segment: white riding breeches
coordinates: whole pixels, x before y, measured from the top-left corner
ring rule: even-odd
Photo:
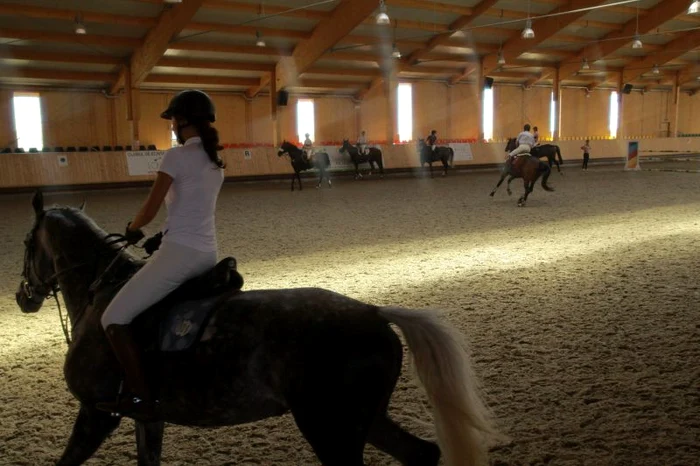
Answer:
[[[112,324],[124,325],[128,324],[142,312],[169,294],[189,279],[197,276],[216,266],[217,255],[216,251],[206,252],[175,243],[163,241],[160,247],[146,263],[118,292],[104,311],[101,320],[103,329]]]
[[[436,147],[436,145],[431,145],[431,150],[434,151],[435,151]]]
[[[531,147],[527,144],[520,144],[517,148],[510,152],[510,156],[516,156],[521,154],[530,153],[531,149]]]

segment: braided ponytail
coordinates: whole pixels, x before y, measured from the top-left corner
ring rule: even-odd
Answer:
[[[210,159],[217,167],[222,169],[226,166],[222,159],[219,157],[218,152],[221,148],[219,145],[219,137],[218,132],[215,128],[211,126],[209,122],[205,120],[199,120],[194,125],[201,138],[203,147]]]

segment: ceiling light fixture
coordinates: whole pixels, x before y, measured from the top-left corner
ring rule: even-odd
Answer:
[[[582,62],[581,69],[584,70],[589,70],[590,68],[590,66],[586,58],[584,58]]]
[[[393,58],[398,59],[402,56],[400,51],[397,47],[395,43],[393,45],[392,56]]]
[[[700,14],[700,0],[694,0],[696,1],[691,1],[690,5],[687,11],[688,16],[689,15],[696,15]]]
[[[260,47],[264,47],[266,46],[266,42],[264,40],[261,36],[259,32],[260,31],[256,31],[256,46]]]
[[[654,64],[652,71],[652,72],[654,75],[658,75],[660,74],[660,70],[657,64]]]
[[[533,29],[532,28],[532,21],[530,17],[530,0],[528,0],[528,9],[526,25],[521,34],[522,39],[531,39],[535,38],[535,34]]]
[[[639,2],[637,2],[636,7],[636,26],[634,39],[632,43],[632,48],[635,49],[641,49],[643,46],[639,33]]]
[[[379,12],[376,16],[376,24],[379,25],[389,25],[390,23],[390,19],[387,13],[387,9],[384,0],[380,0],[379,11]]]
[[[504,57],[503,52],[502,50],[499,50],[498,55],[497,64],[500,65],[505,65],[506,63],[506,61]]]
[[[78,13],[75,18],[75,33],[81,35],[87,34],[86,33],[86,29],[82,19],[82,14]]]
[[[182,3],[182,0],[164,0],[165,3],[175,4],[180,3]]]

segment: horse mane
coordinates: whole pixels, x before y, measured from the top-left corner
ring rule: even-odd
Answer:
[[[122,243],[112,244],[106,244],[106,238],[109,234],[103,229],[90,217],[82,210],[74,207],[66,206],[53,206],[45,210],[44,215],[48,218],[60,221],[68,221],[73,226],[88,234],[93,236],[106,247],[116,251],[121,248]]]

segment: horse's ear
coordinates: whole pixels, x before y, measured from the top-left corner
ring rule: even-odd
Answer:
[[[42,213],[44,209],[44,204],[43,195],[41,191],[37,190],[34,195],[32,199],[32,205],[36,215],[38,215]]]
[[[79,207],[79,208],[81,211],[85,211],[86,205],[86,200],[83,200],[83,201]]]

